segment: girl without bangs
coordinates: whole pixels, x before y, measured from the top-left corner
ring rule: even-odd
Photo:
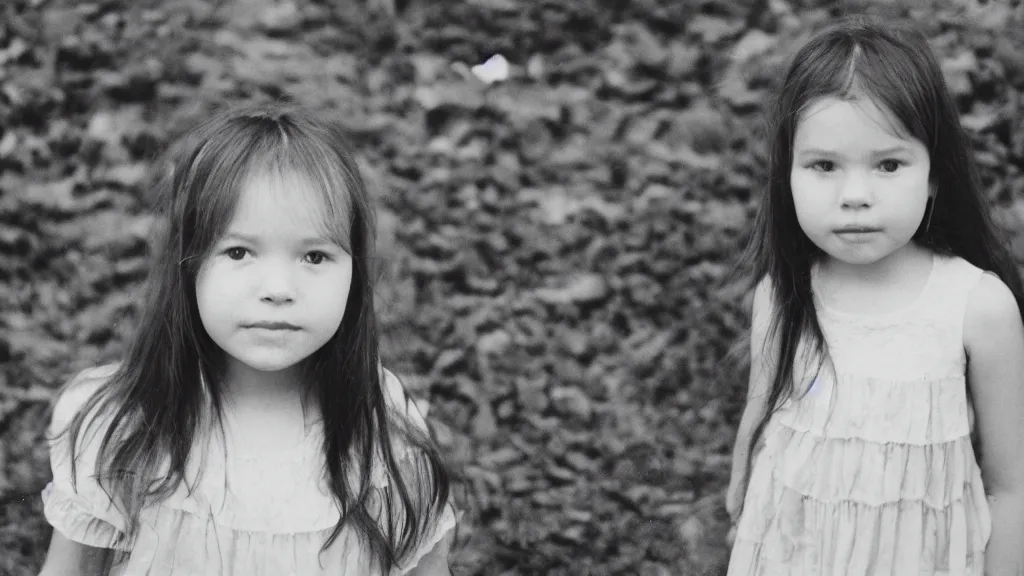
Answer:
[[[759,208],[741,269],[751,271],[752,289],[765,277],[770,281],[776,311],[769,331],[778,339],[779,367],[773,377],[768,402],[773,408],[792,391],[792,372],[798,343],[803,336],[823,360],[828,355],[811,299],[810,268],[824,253],[802,232],[797,220],[790,183],[794,135],[799,117],[808,105],[826,95],[848,99],[869,98],[893,113],[892,128],[927,144],[932,166],[931,180],[937,189],[914,240],[939,253],[959,256],[978,267],[996,273],[1013,291],[1020,303],[1023,290],[1017,267],[995,227],[982,193],[969,137],[962,128],[956,106],[945,87],[944,76],[923,35],[910,28],[879,29],[866,20],[851,18],[848,25],[838,25],[814,38],[795,55],[768,117],[770,141],[769,184],[764,202]],[[751,440],[751,448],[757,443],[771,414],[762,416]]]
[[[1007,562],[1016,553],[1007,543],[1023,530],[994,505],[991,523],[973,444],[972,398],[977,409],[981,445],[987,457],[985,483],[1016,509],[1024,499],[1024,471],[1005,457],[1022,435],[1009,411],[1024,402],[1016,387],[1024,371],[1019,362],[994,359],[1020,357],[1022,285],[1018,270],[992,220],[979,181],[971,147],[937,61],[923,35],[910,27],[857,17],[821,30],[796,52],[768,112],[769,182],[739,269],[750,274],[755,304],[750,339],[750,388],[737,435],[727,507],[737,525],[729,575],[776,569],[792,574],[826,573],[828,567],[936,574],[981,573],[980,554],[990,542],[988,563]],[[968,479],[919,512],[920,496],[955,477]],[[917,470],[939,453],[956,455],[964,469]],[[897,311],[874,312],[905,294],[919,296]],[[977,332],[986,324],[1005,338],[987,338]],[[962,330],[963,342],[943,339]],[[902,469],[902,480],[883,475]],[[912,385],[921,395],[912,401],[908,395]],[[963,491],[960,501],[940,499]],[[938,528],[921,533],[921,521]],[[844,299],[851,311],[833,305]],[[919,526],[905,534],[898,527]]]
[[[52,448],[55,481],[45,494],[48,518],[69,540],[122,552],[104,555],[105,570],[140,555],[137,545],[143,511],[167,501],[185,484],[190,499],[209,464],[198,443],[218,430],[223,437],[228,364],[236,361],[208,333],[196,284],[207,260],[222,256],[217,251],[237,211],[244,187],[261,178],[305,187],[306,196],[286,186],[275,189],[276,199],[288,205],[303,202],[319,217],[319,236],[351,263],[350,288],[335,291],[345,302],[340,324],[323,345],[294,364],[304,414],[316,412],[321,419],[313,449],[320,468],[292,472],[320,477],[329,503],[336,507],[337,521],[330,530],[309,529],[326,537],[315,556],[321,556],[338,541],[358,541],[359,555],[344,546],[340,555],[370,559],[362,565],[336,558],[325,564],[357,572],[375,567],[386,575],[404,564],[421,560],[455,522],[449,499],[450,476],[423,419],[397,379],[380,365],[374,299],[374,208],[340,123],[297,107],[251,107],[220,114],[186,133],[171,149],[153,185],[161,222],[155,257],[146,287],[137,335],[117,369],[86,372],[71,381],[63,395],[91,381],[97,390],[78,406],[55,407],[53,429],[61,433],[67,418],[71,456]],[[95,482],[118,508],[114,529],[105,526],[107,539],[79,532],[55,510],[79,499],[71,493],[84,481]],[[303,571],[310,559],[289,560],[283,556],[300,554],[302,534],[287,534],[278,539],[287,543],[272,560],[283,569]],[[316,266],[336,265],[329,249],[305,253],[302,274],[318,274]],[[231,261],[260,262],[263,245],[258,248],[227,248]],[[96,479],[75,460],[89,454],[89,436],[103,439],[94,455]],[[157,574],[163,553],[167,566],[183,561],[170,550],[157,549],[148,568]],[[243,573],[223,557],[201,559],[208,564],[222,563],[224,572]],[[63,485],[65,461],[70,462],[70,489]],[[201,460],[196,478],[189,477],[189,464]],[[85,508],[102,509],[102,504],[84,502]]]

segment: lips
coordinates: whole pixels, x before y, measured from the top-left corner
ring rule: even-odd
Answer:
[[[835,233],[840,234],[868,233],[881,231],[881,228],[862,226],[847,226],[835,230]]]
[[[299,330],[299,327],[289,323],[283,322],[255,322],[242,325],[245,328],[257,328],[273,330]]]

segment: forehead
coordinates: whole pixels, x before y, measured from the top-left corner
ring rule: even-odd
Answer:
[[[230,222],[230,229],[245,228],[248,233],[258,234],[288,228],[302,232],[315,231],[325,232],[328,228],[329,214],[323,195],[309,179],[293,171],[259,170],[245,178],[240,186],[238,200]]]
[[[914,148],[923,146],[907,133],[892,114],[864,95],[851,98],[826,97],[813,102],[802,111],[798,118],[793,147],[797,150],[808,147],[832,149],[874,150],[900,146]]]

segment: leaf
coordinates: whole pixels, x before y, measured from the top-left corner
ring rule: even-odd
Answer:
[[[667,162],[680,164],[685,167],[700,170],[712,171],[720,169],[723,164],[721,157],[716,154],[700,154],[687,145],[680,144],[673,147],[651,140],[645,147],[649,155],[653,158]]]
[[[539,414],[544,412],[549,406],[549,401],[545,390],[546,386],[543,380],[538,380],[530,379],[522,376],[515,379],[515,384],[518,401],[525,411],[532,414]]]
[[[481,456],[480,462],[481,466],[492,468],[503,468],[522,460],[523,454],[515,448],[507,446]]]
[[[663,42],[654,36],[648,27],[638,22],[629,22],[615,27],[613,31],[615,38],[607,50],[617,55],[617,64],[622,68],[632,68],[638,64],[649,67],[659,67],[665,64],[669,57],[669,52]]]
[[[562,286],[555,288],[536,289],[533,294],[540,300],[549,304],[571,303],[576,304],[585,304],[603,300],[608,294],[608,282],[601,276],[596,274],[580,273],[566,280]]]
[[[550,394],[552,403],[557,411],[563,414],[573,416],[588,422],[592,415],[593,411],[590,399],[580,388],[573,386],[560,386],[553,389]]]
[[[492,354],[499,355],[504,353],[512,343],[512,337],[505,331],[500,329],[483,335],[477,338],[476,346],[478,351],[483,354]]]
[[[750,89],[747,82],[738,71],[733,70],[725,75],[718,87],[718,94],[735,109],[737,113],[746,113],[758,108],[761,103],[767,98],[764,90],[754,90]]]
[[[133,105],[120,106],[115,110],[98,110],[90,116],[85,131],[87,137],[112,146],[120,146],[125,135],[133,131],[139,126],[144,125],[141,108]]]
[[[691,45],[680,40],[673,40],[669,45],[668,51],[667,72],[671,78],[679,79],[689,77],[697,72],[702,51],[699,47]]]
[[[757,29],[751,29],[733,46],[732,53],[732,60],[738,63],[742,63],[747,61],[753,57],[763,54],[773,48],[777,41],[777,38]]]
[[[634,144],[642,144],[653,140],[662,127],[667,122],[663,114],[641,114],[630,118],[626,125],[625,132],[625,141]]]
[[[445,58],[436,54],[420,53],[416,53],[409,56],[409,61],[415,71],[415,80],[416,84],[431,84],[440,79],[444,70],[449,66],[449,61]]]
[[[699,549],[702,542],[705,537],[706,529],[702,521],[696,516],[690,516],[679,525],[678,530],[679,538],[691,549]]]
[[[668,119],[668,129],[664,137],[665,142],[671,149],[683,145],[698,153],[721,150],[727,142],[730,136],[728,120],[720,111],[714,108],[705,100],[701,100],[679,113],[674,115]]]
[[[657,333],[645,342],[635,347],[631,355],[636,366],[643,366],[648,365],[655,361],[660,355],[664,353],[668,345],[676,336],[675,332],[671,330],[665,330]]]
[[[969,50],[960,50],[955,57],[948,57],[941,60],[941,68],[950,92],[955,96],[965,96],[970,94],[972,87],[969,74],[973,70],[977,68],[978,64],[977,60],[973,52]]]
[[[131,163],[129,164],[120,164],[111,168],[104,173],[102,179],[118,184],[123,187],[128,188],[133,188],[139,185],[146,179],[149,168],[147,163]]]
[[[465,353],[463,350],[453,349],[449,349],[443,351],[436,359],[433,366],[433,371],[440,373],[446,373],[464,361]]]
[[[40,245],[40,240],[36,235],[22,228],[16,227],[0,221],[0,252],[2,252],[26,260],[38,250]]]
[[[505,490],[509,495],[521,495],[530,493],[533,490],[535,483],[531,477],[526,465],[521,465],[508,468],[503,475]]]
[[[194,77],[197,82],[202,81],[209,81],[220,78],[226,73],[226,65],[222,60],[200,52],[195,52],[186,56],[184,63],[186,72]]]
[[[471,5],[495,12],[503,12],[514,13],[521,9],[521,4],[515,0],[466,0]]]
[[[294,1],[290,0],[282,0],[266,5],[260,12],[258,18],[259,28],[266,32],[275,33],[282,33],[295,30],[301,23],[302,19],[302,15]]]
[[[529,85],[507,84],[489,94],[488,106],[505,114],[516,128],[524,128],[530,121],[541,120],[557,123],[561,121],[563,110],[576,106],[587,101],[591,94],[586,89],[563,86],[553,89],[543,85]]]
[[[0,159],[11,157],[18,145],[18,137],[15,131],[9,129],[0,139]]]
[[[484,98],[481,84],[462,81],[448,81],[417,87],[414,92],[413,99],[426,110],[434,110],[439,108],[448,107],[464,111],[476,111],[484,106]]]
[[[484,402],[477,405],[477,412],[473,419],[471,426],[472,432],[475,437],[484,440],[492,439],[497,433],[498,429],[494,414],[490,407],[489,403]]]
[[[586,473],[595,471],[597,467],[594,461],[578,451],[571,451],[565,454],[565,460],[570,467],[578,473]]]
[[[736,20],[729,20],[715,16],[711,16],[703,14],[697,14],[686,23],[687,32],[697,35],[702,43],[706,45],[713,44],[732,36],[742,30],[743,26],[742,21]]]
[[[578,476],[576,472],[568,468],[562,466],[550,460],[545,467],[545,471],[549,477],[558,481],[566,483],[573,483],[577,481]]]
[[[977,110],[961,116],[961,124],[969,130],[978,133],[985,131],[997,125],[1002,119],[997,111],[989,110]]]
[[[78,204],[74,195],[74,191],[78,183],[76,178],[66,178],[61,180],[41,183],[30,183],[26,182],[20,185],[18,190],[13,190],[26,206],[60,213],[70,213],[74,211]]]

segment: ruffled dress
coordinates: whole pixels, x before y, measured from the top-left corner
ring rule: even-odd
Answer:
[[[44,513],[49,523],[66,538],[90,546],[131,551],[127,561],[114,567],[115,576],[256,576],[373,575],[369,555],[348,526],[324,553],[321,548],[341,517],[339,509],[320,480],[322,473],[319,426],[308,426],[300,443],[288,451],[235,454],[223,449],[225,442],[208,442],[204,468],[191,495],[183,484],[168,500],[141,511],[138,538],[130,550],[124,542],[125,521],[98,484],[93,473],[101,434],[80,436],[76,490],[72,485],[65,440],[58,440],[50,449],[53,480],[43,491]],[[96,379],[69,387],[56,402],[50,427],[51,438],[64,427],[99,385]],[[456,524],[456,511],[448,504],[420,548],[389,575],[407,574]],[[398,379],[385,370],[389,400],[416,425],[426,425],[416,408],[407,409]],[[384,489],[389,481],[381,466],[374,466],[371,475],[375,488]],[[400,465],[410,462],[412,447],[400,447],[395,451]],[[191,461],[186,475],[194,478],[196,470]]]
[[[826,308],[816,296],[818,315],[836,369],[824,368],[815,380],[815,363],[799,362],[794,386],[797,391],[766,426],[764,446],[753,465],[729,563],[728,576],[850,576],[983,575],[984,553],[991,531],[990,511],[972,444],[962,326],[970,294],[984,272],[960,258],[936,256],[925,289],[911,305],[887,315],[858,316]],[[805,348],[798,357],[808,358]]]

